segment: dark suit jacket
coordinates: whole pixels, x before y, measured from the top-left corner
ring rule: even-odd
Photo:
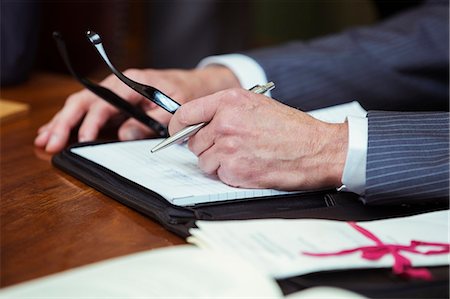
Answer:
[[[395,203],[414,200],[448,199],[449,189],[449,20],[448,1],[428,1],[422,5],[396,15],[375,26],[355,29],[309,42],[293,42],[282,46],[258,50],[246,54],[253,58],[263,67],[269,80],[276,82],[277,88],[271,93],[274,98],[289,105],[306,111],[356,100],[368,111],[369,132],[365,196],[363,200],[368,203]],[[439,111],[430,114],[422,111]],[[383,112],[388,110],[401,112]]]
[[[0,30],[0,84],[3,85],[17,84],[22,82],[27,78],[32,67],[38,40],[37,41],[39,26],[39,5],[38,1],[1,1],[0,18],[1,27]]]

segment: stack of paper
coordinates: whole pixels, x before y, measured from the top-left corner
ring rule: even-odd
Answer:
[[[369,260],[361,258],[361,251],[343,255],[320,257],[306,255],[302,253],[333,253],[348,249],[375,245],[374,241],[368,238],[347,223],[338,221],[305,219],[301,220],[292,220],[272,219],[270,220],[223,221],[212,222],[202,221],[197,222],[198,229],[191,229],[192,236],[187,241],[214,251],[220,251],[239,256],[250,262],[262,272],[266,273],[275,278],[284,278],[319,271],[358,268],[369,268],[392,267],[394,262],[392,254],[388,254],[378,260]],[[413,216],[393,219],[362,222],[357,224],[376,236],[385,244],[409,245],[412,240],[448,244],[449,240],[448,221],[450,211],[446,210]],[[429,255],[423,255],[406,252],[400,253],[410,259],[413,266],[433,266],[449,264],[449,254]],[[426,251],[432,249],[439,249],[432,246],[420,246],[419,250]]]

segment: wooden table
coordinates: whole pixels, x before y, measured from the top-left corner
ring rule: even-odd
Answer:
[[[3,124],[0,131],[1,141],[1,173],[0,239],[1,251],[0,286],[3,287],[86,264],[139,251],[186,243],[184,240],[167,231],[163,227],[146,217],[124,206],[53,167],[50,161],[51,157],[42,150],[35,148],[33,144],[37,129],[51,118],[62,106],[68,95],[82,88],[72,78],[60,75],[44,74],[35,74],[26,84],[1,89],[1,98],[29,103],[31,109],[27,115]]]

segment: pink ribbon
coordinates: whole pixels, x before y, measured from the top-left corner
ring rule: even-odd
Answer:
[[[444,243],[439,243],[425,242],[412,240],[409,245],[384,244],[380,239],[370,232],[353,222],[349,222],[347,223],[368,238],[376,243],[376,245],[370,246],[364,246],[332,253],[313,253],[301,252],[305,255],[322,257],[327,256],[336,256],[349,254],[360,250],[362,254],[362,258],[369,260],[378,260],[387,254],[392,254],[394,259],[393,270],[393,274],[404,276],[411,278],[416,278],[426,280],[431,280],[433,275],[425,268],[413,268],[410,260],[401,254],[401,251],[409,252],[424,255],[432,255],[449,253],[450,249],[450,244]],[[419,251],[418,246],[431,246],[438,247],[438,249],[425,251]]]

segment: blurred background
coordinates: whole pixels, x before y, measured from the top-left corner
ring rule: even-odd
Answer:
[[[421,1],[388,0],[384,1],[358,0],[160,0],[136,1],[110,0],[99,1],[77,0],[32,1],[28,0],[1,0],[1,69],[0,76],[2,85],[18,84],[26,80],[34,72],[47,72],[68,73],[58,53],[52,37],[52,31],[60,31],[66,40],[71,57],[77,69],[84,75],[100,79],[110,74],[84,35],[87,30],[97,31],[102,37],[104,46],[112,61],[119,69],[136,68],[194,68],[201,58],[211,55],[243,51],[254,48],[278,44],[292,39],[305,40],[341,31],[352,26],[368,25],[393,14],[406,6],[412,6]]]

